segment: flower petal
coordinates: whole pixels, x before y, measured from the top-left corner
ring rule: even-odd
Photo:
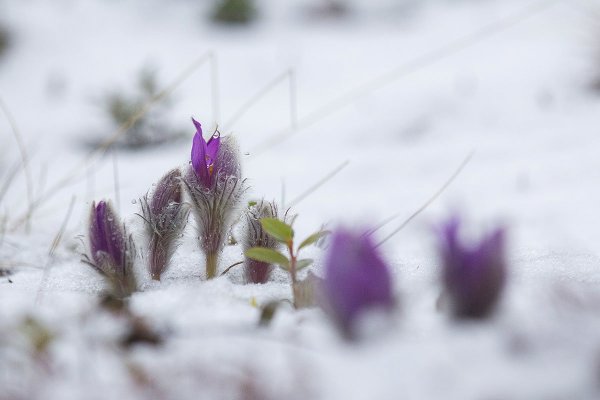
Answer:
[[[89,235],[91,255],[95,263],[100,267],[108,256],[114,268],[122,268],[123,266],[125,251],[125,241],[120,222],[109,204],[104,201],[100,201],[97,205],[93,204]]]
[[[202,184],[208,186],[210,182],[209,172],[206,163],[207,145],[202,135],[201,124],[192,118],[193,123],[196,127],[196,134],[194,135],[191,153],[191,160],[194,171]]]
[[[92,206],[90,220],[89,233],[90,247],[92,259],[98,264],[97,255],[99,251],[105,251],[107,247],[105,229],[103,222],[105,218],[106,210],[106,204],[104,201],[100,201],[97,205],[93,202]]]
[[[218,132],[210,138],[207,144],[206,161],[207,165],[215,164],[217,159],[217,155],[220,147],[220,135]]]
[[[176,204],[181,204],[181,187],[180,182],[181,174],[179,169],[173,169],[163,176],[156,186],[150,202],[150,211],[154,217],[158,217],[164,215],[174,202]]]

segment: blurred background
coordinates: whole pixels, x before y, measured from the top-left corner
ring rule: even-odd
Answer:
[[[257,370],[263,383],[284,370],[276,361],[300,360],[291,367],[302,370],[294,385],[282,385],[284,395],[290,387],[304,387],[304,371],[325,398],[398,398],[400,386],[415,398],[583,398],[598,394],[597,285],[600,281],[600,213],[600,0],[52,0],[0,0],[0,257],[29,266],[3,298],[4,313],[12,315],[28,310],[52,241],[74,197],[74,214],[66,230],[61,262],[48,286],[53,291],[51,319],[73,322],[79,300],[99,290],[77,259],[91,201],[108,198],[134,228],[140,199],[169,168],[188,165],[194,117],[202,123],[206,137],[215,131],[238,138],[250,198],[274,199],[293,208],[300,215],[294,226],[300,238],[324,225],[382,226],[377,236],[387,237],[439,190],[470,153],[474,155],[456,180],[423,214],[381,247],[393,268],[407,323],[396,334],[352,353],[342,346],[318,314],[287,313],[271,333],[284,344],[293,335],[307,351],[299,358],[293,347],[277,347],[275,363],[266,359],[273,345],[258,334],[236,348],[244,350],[232,355],[230,342],[190,353],[186,334],[194,335],[200,348],[206,325],[229,331],[256,324],[247,299],[290,294],[283,282],[274,282],[267,293],[223,279],[197,286],[193,229],[185,239],[174,285],[141,292],[133,304],[158,321],[170,321],[183,335],[174,339],[176,351],[164,352],[173,367],[161,384],[172,387],[170,377],[181,378],[181,394],[196,393],[186,380],[224,356],[234,366]],[[480,230],[499,223],[509,229],[511,275],[505,315],[480,329],[446,325],[436,312],[438,267],[432,233],[437,223],[455,211],[469,217]],[[107,377],[105,387],[112,387],[111,363],[96,363],[92,350],[86,365],[101,365],[90,376]],[[79,358],[73,357],[65,385],[77,395]],[[136,353],[140,365],[167,370],[157,356],[143,351]],[[50,376],[46,384],[62,399],[61,384]],[[231,247],[225,261],[237,261],[239,249]],[[78,353],[74,346],[62,354]]]
[[[519,220],[525,236],[563,245],[565,241],[588,247],[590,237],[598,237],[600,221],[591,222],[588,211],[599,201],[597,190],[590,195],[586,184],[597,185],[598,82],[600,78],[598,4],[594,1],[401,0],[177,1],[104,0],[0,1],[0,91],[5,117],[0,120],[2,165],[6,172],[19,163],[19,148],[27,150],[29,182],[17,178],[4,207],[28,211],[22,195],[28,190],[30,199],[43,198],[34,213],[50,222],[73,193],[86,202],[102,196],[117,199],[123,212],[134,212],[131,200],[139,197],[167,168],[187,162],[192,128],[191,115],[202,122],[207,134],[216,130],[237,136],[255,196],[292,199],[348,160],[344,173],[297,207],[311,211],[306,223],[345,218],[372,223],[396,214],[408,215],[446,180],[449,174],[472,149],[477,154],[460,187],[453,188],[439,210],[458,206],[483,215],[501,215],[510,220]],[[20,132],[20,146],[12,133],[11,120]],[[337,193],[344,206],[328,198]],[[69,175],[68,184],[58,185]]]

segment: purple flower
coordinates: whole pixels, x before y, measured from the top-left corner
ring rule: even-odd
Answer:
[[[93,267],[109,281],[116,295],[123,296],[131,294],[137,288],[133,271],[133,260],[135,251],[132,240],[127,236],[124,228],[110,204],[101,200],[97,205],[93,202],[89,226],[89,245],[91,257],[85,256],[84,261]]]
[[[158,183],[148,202],[148,196],[141,200],[142,212],[142,217],[146,224],[149,249],[149,260],[150,272],[153,279],[158,280],[166,269],[175,251],[180,236],[186,224],[189,213],[189,209],[182,204],[181,173],[178,169],[172,169]]]
[[[179,169],[173,169],[163,176],[156,186],[156,188],[152,194],[150,205],[150,210],[154,216],[165,216],[166,219],[173,218],[182,202],[181,179],[181,173]]]
[[[220,146],[220,136],[218,133],[213,135],[207,143],[203,137],[201,125],[199,122],[192,118],[192,120],[196,128],[196,134],[194,135],[191,153],[191,162],[196,176],[199,181],[205,188],[209,188],[213,186],[214,180],[215,165],[217,161],[217,157]]]
[[[224,138],[223,142],[218,131],[206,142],[202,135],[201,123],[192,118],[192,120],[196,128],[196,132],[193,139],[191,155],[191,161],[193,174],[197,179],[199,186],[209,190],[214,190],[218,182],[226,180],[233,177],[239,179],[241,174],[241,170],[239,160],[239,152],[234,142],[231,137]]]
[[[272,236],[265,232],[260,222],[260,218],[277,218],[277,207],[273,204],[263,200],[249,208],[246,213],[246,230],[243,241],[244,253],[249,249],[255,247],[261,247],[273,249],[277,249],[278,243]],[[244,269],[246,281],[252,283],[264,283],[268,281],[273,267],[271,264],[245,257],[244,264]]]
[[[392,288],[392,280],[388,267],[379,254],[369,235],[341,228],[332,233],[331,244],[325,263],[325,275],[322,290],[325,303],[324,308],[333,319],[346,337],[351,338],[355,335],[356,324],[360,317],[366,312],[373,309],[390,310],[395,304]]]
[[[206,257],[206,275],[209,279],[216,276],[218,260],[224,244],[226,236],[230,229],[241,197],[245,190],[244,182],[241,178],[241,170],[237,145],[233,137],[229,136],[221,139],[217,132],[208,142],[204,141],[200,124],[193,119],[196,129],[196,133],[193,140],[191,156],[192,160],[191,166],[183,181],[191,199],[190,205],[197,223],[199,243]]]
[[[506,276],[506,265],[504,253],[505,241],[505,231],[501,228],[495,229],[478,243],[474,245],[467,245],[460,240],[459,235],[460,220],[456,217],[451,219],[443,226],[440,239],[440,256],[443,270],[442,275],[445,296],[449,302],[453,315],[459,318],[482,318],[491,314],[499,299],[505,286]]]

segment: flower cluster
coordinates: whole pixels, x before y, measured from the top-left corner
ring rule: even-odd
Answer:
[[[221,138],[218,131],[207,141],[203,138],[201,124],[193,119],[196,129],[191,152],[191,164],[183,177],[179,169],[173,169],[160,179],[153,191],[142,199],[140,216],[145,222],[145,237],[147,245],[148,266],[152,279],[159,280],[171,261],[188,220],[190,211],[194,212],[198,233],[199,244],[206,257],[206,275],[209,279],[216,276],[219,257],[227,235],[235,218],[238,204],[245,190],[242,178],[237,145],[232,137]],[[93,207],[89,225],[89,255],[84,255],[84,261],[96,269],[109,281],[114,292],[121,297],[131,294],[137,287],[133,270],[135,248],[132,237],[126,234],[125,228],[108,202],[102,201]],[[183,202],[183,188],[187,189],[189,204]]]
[[[298,241],[293,226],[296,217],[288,217],[288,211],[281,218],[274,203],[263,201],[250,203],[245,213],[245,230],[242,242],[244,257],[244,273],[247,283],[266,283],[275,265],[288,273],[294,308],[302,308],[320,305],[346,339],[357,339],[362,320],[374,311],[387,314],[394,310],[397,303],[391,271],[373,239],[374,231],[339,228],[332,233],[322,229]],[[190,163],[185,172],[175,167],[160,179],[154,190],[142,199],[140,216],[145,222],[145,237],[147,242],[148,268],[153,279],[158,280],[168,267],[177,248],[190,214],[194,215],[198,236],[198,244],[205,257],[206,279],[217,276],[219,258],[225,245],[225,239],[238,215],[240,201],[246,189],[242,176],[237,145],[231,136],[222,138],[217,130],[206,142],[200,123],[192,119],[196,131],[193,138]],[[466,245],[459,236],[460,220],[452,217],[441,229],[439,251],[441,263],[441,284],[453,316],[457,318],[482,318],[490,315],[499,301],[506,283],[505,231],[499,227],[476,244]],[[84,260],[107,279],[114,294],[122,298],[138,289],[133,269],[135,255],[135,245],[109,203],[102,201],[93,205],[89,225],[89,254]],[[329,245],[323,264],[323,279],[307,270],[316,260],[301,257],[309,246],[324,242],[327,236]],[[262,322],[270,320],[279,301],[273,301],[263,308]]]

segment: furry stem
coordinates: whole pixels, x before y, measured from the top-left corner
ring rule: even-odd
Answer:
[[[211,279],[215,278],[217,274],[218,258],[218,253],[216,252],[214,253],[206,253],[206,277],[207,279]]]

